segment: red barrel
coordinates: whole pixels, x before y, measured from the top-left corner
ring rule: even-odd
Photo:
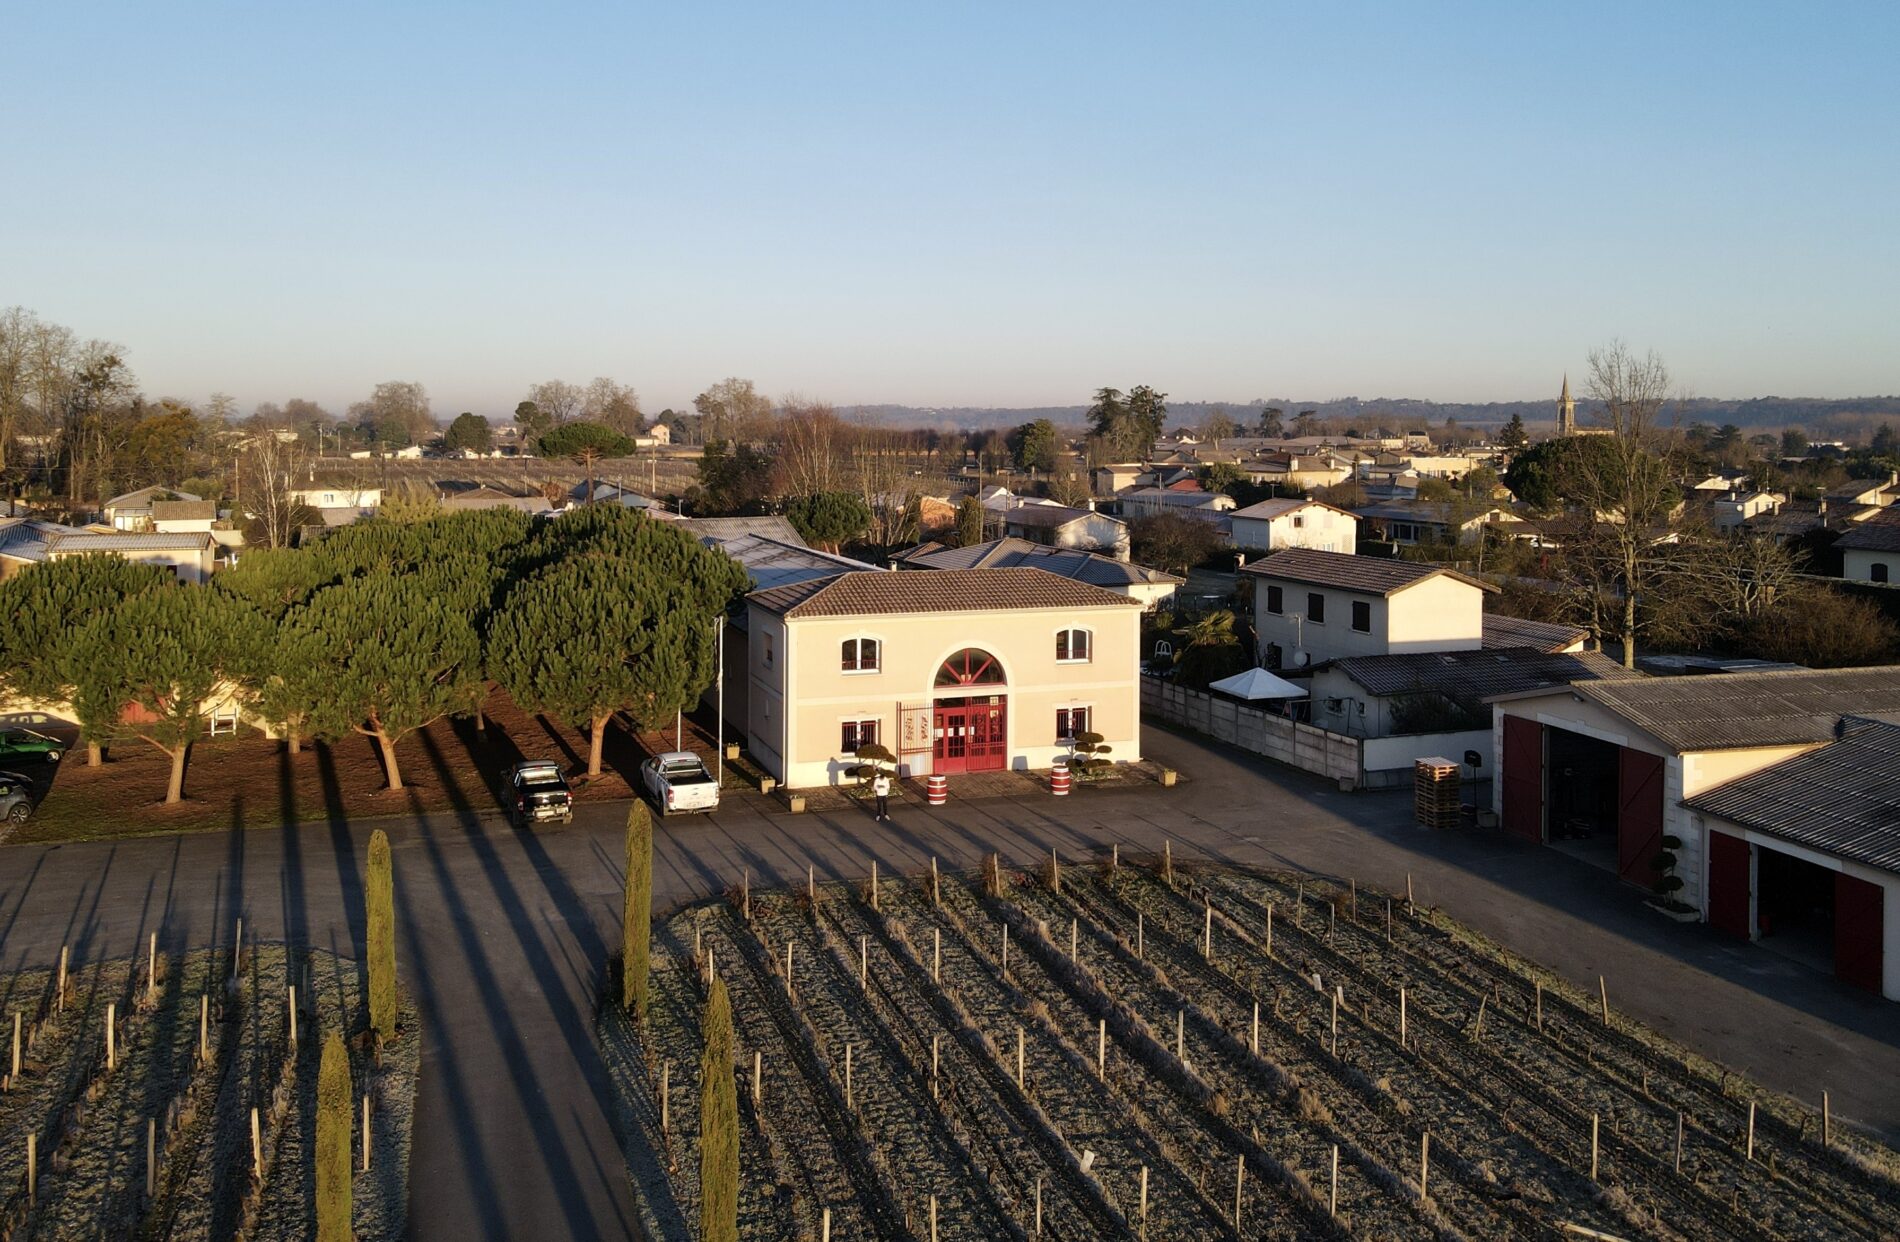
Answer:
[[[1071,774],[1069,768],[1063,764],[1058,764],[1051,769],[1050,788],[1053,796],[1066,796],[1070,793],[1071,783]]]
[[[932,806],[943,806],[947,800],[947,779],[945,775],[933,773],[928,776],[926,782],[927,803]]]

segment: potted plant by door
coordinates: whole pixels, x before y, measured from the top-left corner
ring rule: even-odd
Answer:
[[[1657,874],[1652,883],[1653,896],[1646,904],[1664,916],[1679,922],[1692,922],[1700,919],[1699,911],[1675,896],[1684,886],[1684,880],[1675,872],[1682,843],[1679,837],[1664,835],[1661,839],[1661,848],[1651,861],[1651,869]]]

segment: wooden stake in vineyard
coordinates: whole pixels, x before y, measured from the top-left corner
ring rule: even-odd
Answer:
[[[1429,1146],[1430,1142],[1429,1130],[1421,1135],[1420,1194],[1420,1202],[1428,1201]]]
[[[662,1134],[670,1138],[670,1060],[663,1061],[660,1089]],[[367,1096],[365,1096],[365,1117],[367,1121]]]
[[[853,1079],[854,1051],[855,1045],[847,1043],[845,1047],[845,1066],[844,1075],[845,1097],[847,1109],[853,1108],[854,1102]]]
[[[1019,1089],[1026,1089],[1024,1027],[1019,1023],[1016,1028],[1016,1048],[1017,1078]]]
[[[1035,1196],[1035,1223],[1033,1236],[1039,1238],[1042,1234],[1043,1208],[1043,1178],[1039,1176],[1036,1181]]]
[[[1056,850],[1053,846],[1051,850],[1050,873],[1050,887],[1052,892],[1059,894],[1061,890],[1060,863]]]
[[[250,1114],[250,1121],[254,1175],[261,1183],[264,1173],[262,1165],[261,1126],[258,1108],[252,1107]]]
[[[116,1065],[115,1046],[116,1003],[108,1002],[105,1030],[106,1064],[108,1070],[112,1070]]]
[[[1609,1025],[1611,1020],[1610,1015],[1610,1010],[1607,998],[1607,988],[1604,976],[1600,975],[1599,982],[1602,1020],[1605,1025]]]
[[[940,984],[941,936],[940,929],[933,929],[933,953],[931,973],[933,984]]]
[[[1098,1019],[1098,1079],[1105,1079],[1106,1047],[1106,1019]]]
[[[1144,943],[1145,923],[1145,918],[1142,912],[1138,911],[1137,924],[1136,953],[1138,960],[1145,960],[1145,947]]]
[[[1270,961],[1273,957],[1273,914],[1274,908],[1272,903],[1268,903],[1266,911],[1265,936],[1265,954]]]
[[[828,1206],[821,1211],[821,1242],[831,1242],[831,1210]]]
[[[1204,905],[1204,919],[1203,952],[1204,960],[1211,961],[1212,914],[1211,901]]]
[[[57,985],[57,1011],[63,1015],[67,990],[69,947],[63,945],[60,954]]]
[[[22,1049],[23,1015],[17,1009],[14,1013],[10,1077],[9,1084],[17,1083],[21,1073],[22,1063]]]
[[[289,1044],[293,1052],[298,1043],[297,1020],[296,986],[293,984],[288,987],[287,1005]]]
[[[1406,1048],[1407,1038],[1407,990],[1401,986],[1399,997],[1399,1041],[1402,1049]]]
[[[156,961],[156,931],[149,934],[148,951],[147,998],[151,1002],[156,1002],[157,994]]]
[[[1748,1111],[1746,1137],[1745,1160],[1752,1163],[1755,1140],[1755,1127],[1756,1105],[1752,1100],[1748,1106]]]
[[[1143,1164],[1140,1171],[1139,1214],[1140,1236],[1145,1239],[1148,1213],[1149,1197],[1148,1189],[1149,1185],[1149,1167]]]
[[[1007,923],[1001,925],[1001,967],[1003,975],[1007,980],[1009,968],[1009,931]]]
[[[933,1033],[931,1048],[931,1069],[930,1078],[932,1099],[937,1098],[939,1093],[939,1045],[940,1035]]]
[[[1676,1138],[1674,1156],[1674,1167],[1676,1174],[1680,1175],[1684,1145],[1684,1114],[1678,1109],[1677,1116]]]
[[[1599,1173],[1599,1138],[1600,1118],[1599,1114],[1593,1112],[1591,1123],[1591,1138],[1590,1147],[1591,1157],[1590,1180],[1596,1183]]]
[[[208,1030],[208,993],[201,993],[199,1042],[198,1055],[201,1063],[209,1059]]]
[[[1171,853],[1171,841],[1164,839],[1164,853],[1161,879],[1171,887],[1173,883],[1173,871]]]
[[[936,856],[932,856],[930,862],[931,885],[933,906],[940,905],[940,885],[938,867]]]
[[[1542,982],[1539,980],[1535,982],[1535,1025],[1537,1032],[1542,1033],[1542,1005],[1541,1001],[1543,988]]]
[[[1253,1005],[1250,1050],[1256,1057],[1259,1053],[1259,1030],[1260,1008],[1259,1001],[1255,998]]]
[[[742,870],[741,901],[741,909],[742,919],[749,923],[751,919],[750,900],[749,867]]]
[[[874,912],[879,911],[878,890],[878,862],[873,859],[871,871],[870,904]]]
[[[148,1201],[156,1197],[156,1117],[148,1117],[147,1122],[146,1163],[145,1196]]]
[[[1331,1169],[1329,1203],[1329,1216],[1337,1217],[1338,1163],[1338,1145],[1334,1144],[1331,1148]]]
[[[868,990],[868,936],[860,935],[860,986],[862,992]]]
[[[1072,962],[1079,962],[1078,947],[1078,920],[1072,917],[1071,924],[1070,947],[1070,955]]]

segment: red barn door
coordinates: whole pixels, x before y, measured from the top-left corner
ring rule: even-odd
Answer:
[[[1708,922],[1718,930],[1743,939],[1750,938],[1749,914],[1750,908],[1750,848],[1743,838],[1712,831],[1708,835],[1708,884],[1706,909]]]
[[[1660,850],[1663,824],[1663,781],[1664,761],[1661,757],[1626,747],[1620,747],[1619,759],[1618,874],[1623,881],[1649,887],[1657,875],[1650,863]]]
[[[1535,842],[1543,843],[1544,765],[1543,725],[1533,720],[1507,715],[1503,719],[1502,798],[1502,826],[1508,833]]]
[[[1880,886],[1837,871],[1835,881],[1835,921],[1834,944],[1835,974],[1843,981],[1879,994],[1882,990],[1884,921],[1883,914],[1884,890]]]

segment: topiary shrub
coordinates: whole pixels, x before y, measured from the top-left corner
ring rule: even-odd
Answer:
[[[387,835],[378,828],[370,838],[366,879],[366,898],[369,1023],[375,1038],[381,1043],[394,1039],[397,1032],[397,999],[392,859]]]
[[[1072,742],[1068,765],[1072,773],[1079,779],[1087,779],[1105,772],[1113,763],[1108,757],[1113,748],[1106,744],[1102,734],[1091,732],[1085,732],[1075,736]]]
[[[340,1034],[332,1031],[326,1039],[321,1054],[317,1093],[315,1172],[316,1194],[317,1242],[352,1242],[351,1169],[352,1114],[353,1093],[348,1055]]]
[[[626,827],[625,887],[623,896],[622,1003],[642,1023],[647,1009],[652,888],[652,824],[646,803],[636,798],[629,810]]]

